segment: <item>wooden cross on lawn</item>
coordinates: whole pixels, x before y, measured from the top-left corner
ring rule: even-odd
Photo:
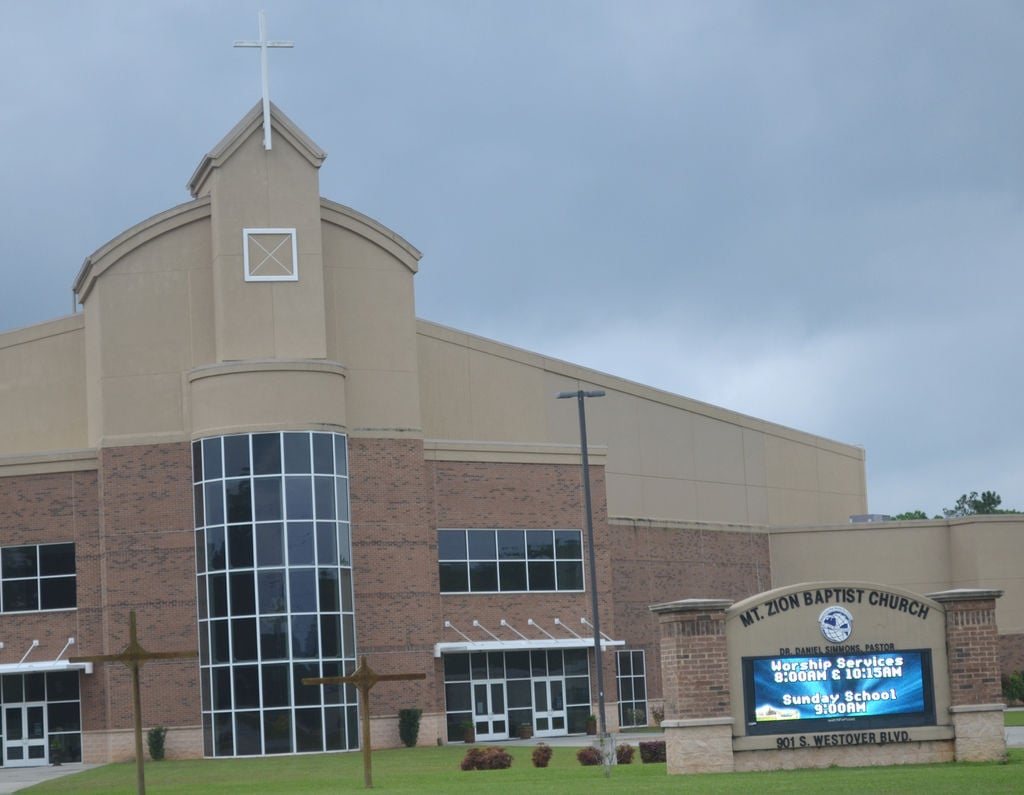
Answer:
[[[369,668],[365,655],[360,657],[360,664],[350,676],[338,676],[302,679],[302,685],[349,684],[353,684],[360,692],[360,700],[362,732],[362,745],[364,768],[364,787],[372,788],[372,772],[369,709],[369,692],[379,681],[421,680],[427,678],[425,673],[397,674],[379,674]]]
[[[150,652],[146,651],[137,640],[136,612],[132,609],[129,614],[129,644],[120,654],[70,657],[70,663],[89,662],[93,663],[120,662],[126,665],[131,671],[132,685],[132,701],[134,717],[134,732],[138,795],[145,795],[144,765],[142,750],[142,730],[139,670],[146,661],[158,659],[185,659],[198,657],[198,651]]]

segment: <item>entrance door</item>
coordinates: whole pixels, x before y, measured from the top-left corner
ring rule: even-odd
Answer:
[[[560,677],[533,678],[534,702],[533,707],[535,736],[558,736],[567,734],[565,701],[564,696],[564,679]]]
[[[473,700],[475,731],[477,741],[488,741],[508,738],[508,727],[506,709],[505,681],[491,681],[473,682]]]
[[[4,755],[3,764],[10,767],[47,765],[45,710],[45,704],[10,704],[3,707]]]

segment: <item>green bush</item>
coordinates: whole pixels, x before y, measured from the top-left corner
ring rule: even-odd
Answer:
[[[147,742],[148,748],[151,758],[155,761],[160,761],[165,759],[165,739],[167,731],[167,727],[158,726],[150,729],[147,734]]]
[[[494,746],[472,747],[467,752],[460,765],[462,770],[492,770],[509,768],[512,763],[512,757],[502,748]]]
[[[415,747],[417,743],[422,713],[422,710],[418,708],[399,709],[399,732],[400,738],[405,747]]]
[[[1016,672],[1002,678],[1002,692],[1005,699],[1009,702],[1020,702],[1024,701],[1024,675],[1020,672]]]
[[[594,746],[587,746],[580,749],[577,753],[577,758],[580,764],[586,766],[591,766],[602,765],[604,761],[603,755],[600,749]]]

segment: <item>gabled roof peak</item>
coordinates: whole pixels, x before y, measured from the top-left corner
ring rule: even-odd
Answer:
[[[200,162],[189,181],[187,186],[193,198],[198,198],[212,170],[218,167],[257,129],[261,127],[263,118],[262,102],[257,102],[249,112],[232,128]],[[319,168],[328,155],[271,101],[270,112],[272,129],[304,156],[315,168]]]

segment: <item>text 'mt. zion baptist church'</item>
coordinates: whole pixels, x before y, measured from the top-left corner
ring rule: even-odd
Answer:
[[[662,697],[657,621],[649,605],[693,596],[738,600],[779,585],[832,578],[885,582],[921,592],[981,584],[1006,590],[999,621],[1006,664],[1021,667],[1021,590],[999,553],[1020,529],[1016,519],[851,525],[848,517],[867,512],[864,451],[415,318],[414,283],[420,252],[377,220],[320,196],[317,176],[326,154],[278,109],[271,109],[273,148],[265,149],[258,105],[200,162],[189,183],[192,199],[131,227],[87,258],[73,284],[80,312],[0,335],[0,711],[3,765],[45,764],[56,747],[67,758],[98,762],[132,756],[128,669],[118,664],[74,663],[69,658],[118,653],[128,642],[128,611],[137,611],[139,640],[149,651],[197,649],[199,658],[148,662],[142,670],[143,724],[168,726],[171,755],[223,757],[358,748],[358,702],[351,686],[307,687],[302,678],[351,673],[360,654],[380,673],[424,673],[425,680],[380,684],[370,700],[375,743],[397,744],[397,710],[422,708],[421,743],[462,741],[462,723],[472,720],[478,740],[505,740],[526,722],[538,737],[581,732],[598,702],[576,404],[554,399],[560,390],[602,389],[607,396],[587,404],[603,670],[610,727],[647,725]]]

